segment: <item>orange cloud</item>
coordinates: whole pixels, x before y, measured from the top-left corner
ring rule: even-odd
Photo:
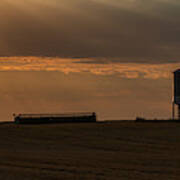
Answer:
[[[155,79],[163,78],[167,79],[171,77],[171,73],[180,66],[180,63],[157,64],[153,64],[131,63],[112,63],[107,60],[108,63],[97,63],[98,59],[84,59],[59,58],[41,57],[0,57],[0,71],[55,71],[62,72],[66,74],[73,73],[90,73],[96,75],[116,75],[121,78],[136,79],[136,78]]]

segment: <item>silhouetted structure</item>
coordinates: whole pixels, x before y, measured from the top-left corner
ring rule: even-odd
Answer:
[[[83,122],[83,123],[88,122],[96,122],[96,113],[94,112],[92,113],[76,113],[58,114],[22,114],[14,115],[14,120],[16,124],[35,124],[52,123],[62,123]]]
[[[175,71],[174,74],[174,92],[173,103],[173,107],[172,114],[174,120],[175,118],[175,105],[179,106],[178,107],[178,118],[180,121],[180,69],[179,69]]]

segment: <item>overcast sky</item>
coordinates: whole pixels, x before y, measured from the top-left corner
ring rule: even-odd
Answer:
[[[148,63],[157,62],[162,63],[179,61],[180,51],[180,3],[178,0],[92,0],[25,0],[1,0],[0,11],[0,34],[1,38],[0,45],[0,56],[49,56],[72,57],[109,57],[115,57],[122,62],[144,62]]]
[[[172,84],[172,73],[175,69],[180,68],[180,0],[60,0],[1,0],[0,5],[0,87],[0,112],[2,120],[8,120],[12,119],[12,113],[30,113],[81,111],[95,111],[99,113],[100,119],[132,119],[138,116],[142,116],[150,118],[170,118],[171,114]]]

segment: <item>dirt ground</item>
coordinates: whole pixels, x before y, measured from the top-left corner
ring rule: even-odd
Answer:
[[[180,123],[146,123],[124,122],[109,122],[105,123],[70,124],[29,125],[0,124],[0,179],[7,180],[45,180],[102,180],[124,180],[128,179],[137,180],[171,180],[180,179]]]

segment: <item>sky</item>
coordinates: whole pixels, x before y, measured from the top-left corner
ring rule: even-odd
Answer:
[[[149,118],[164,118],[166,119],[171,117],[172,88],[172,73],[175,69],[180,68],[180,2],[175,0],[86,0],[1,0],[0,5],[0,97],[0,120],[12,120],[12,113],[45,113],[50,112],[54,113],[90,111],[97,111],[99,119],[134,119],[138,116]]]

